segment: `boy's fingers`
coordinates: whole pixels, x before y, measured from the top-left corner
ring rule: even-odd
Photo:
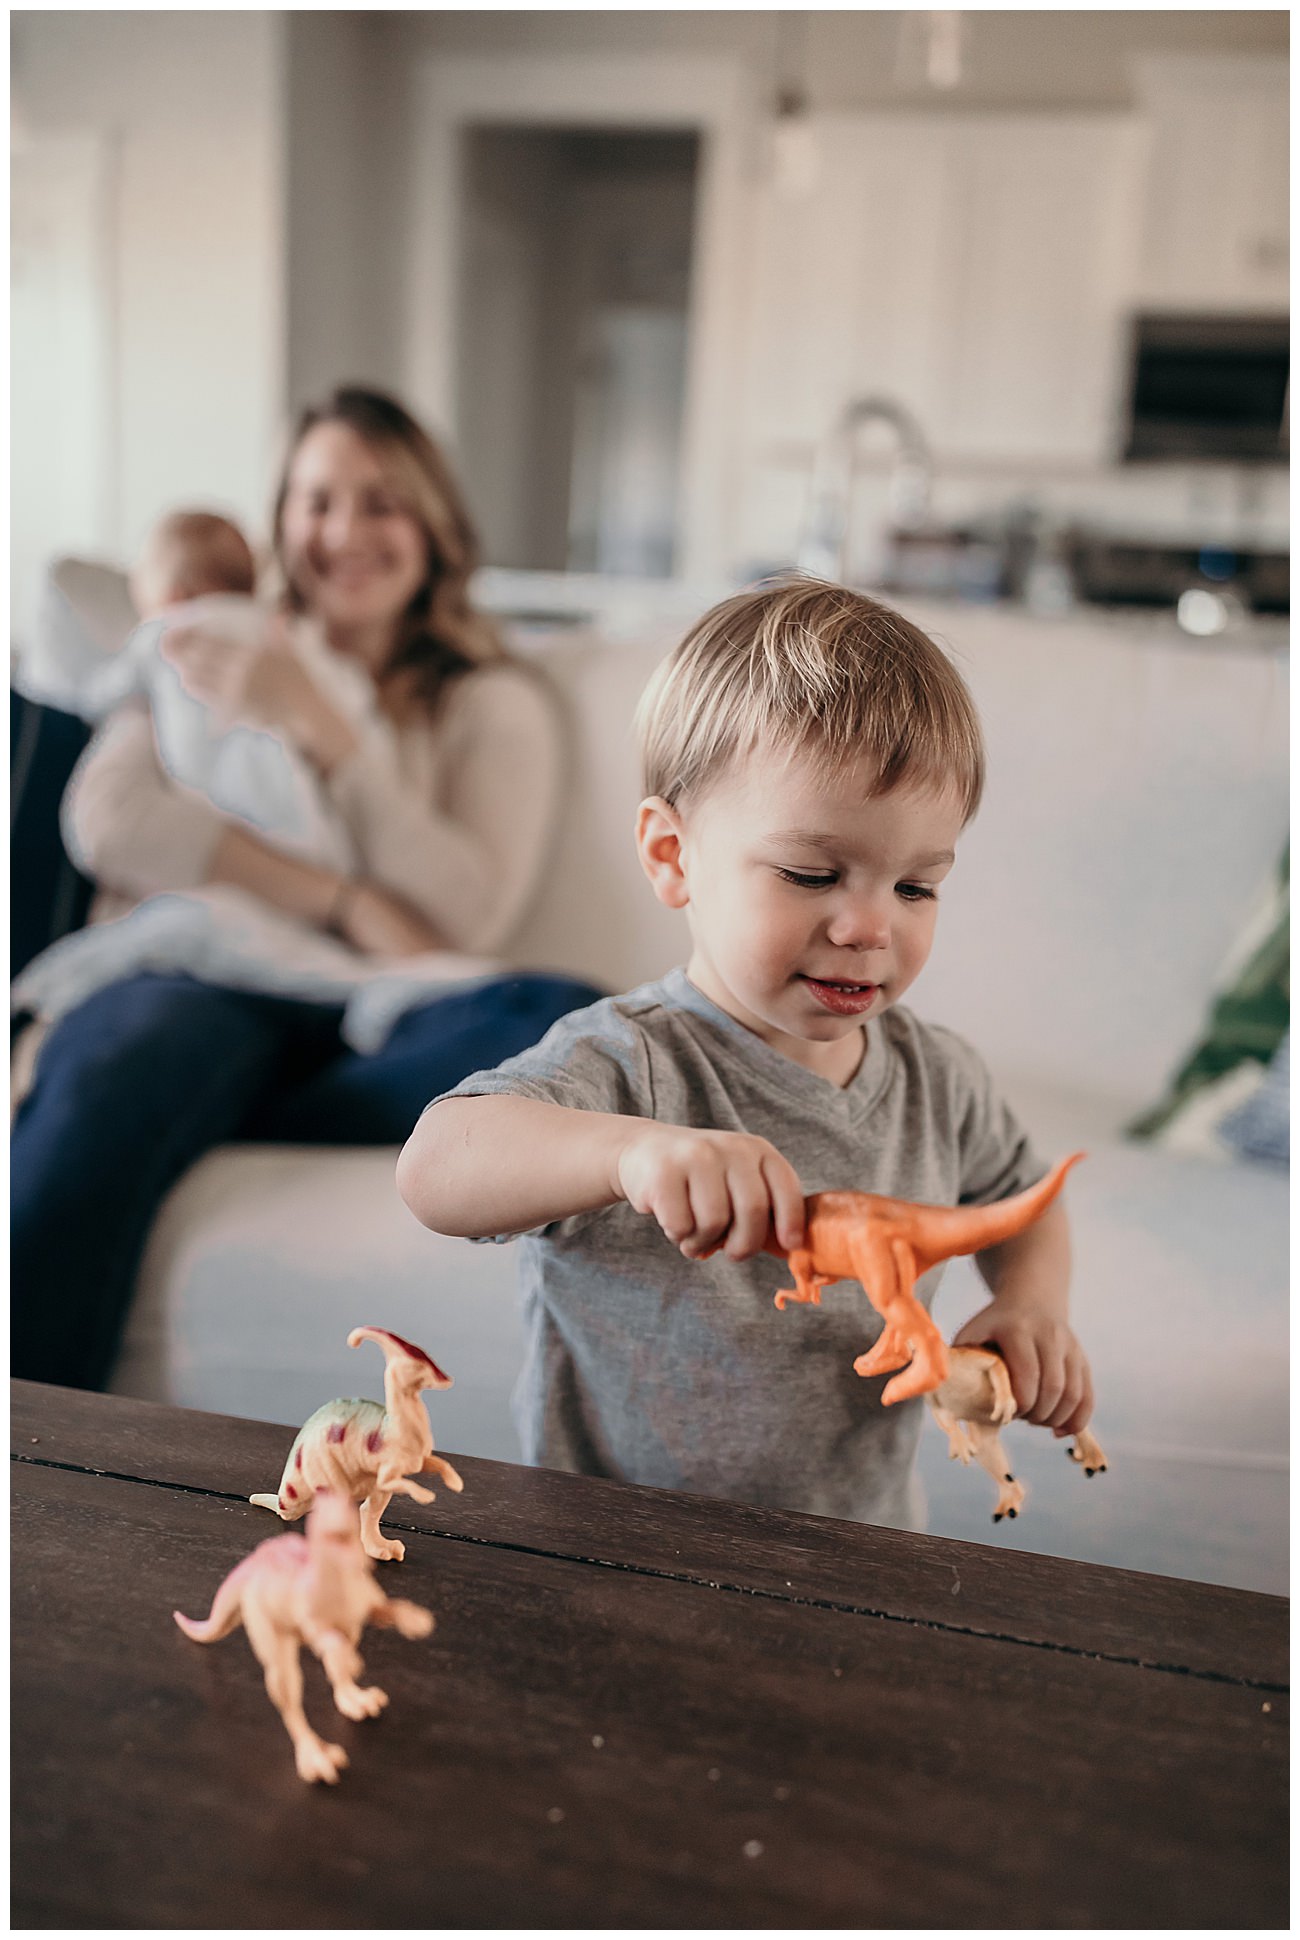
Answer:
[[[760,1251],[768,1235],[771,1213],[767,1185],[761,1169],[754,1167],[731,1180],[732,1222],[725,1249],[729,1257],[740,1260],[750,1257]]]
[[[1082,1366],[1080,1398],[1066,1421],[1054,1431],[1059,1435],[1077,1433],[1087,1425],[1093,1413],[1094,1399],[1090,1370],[1085,1359]]]
[[[1037,1425],[1049,1425],[1061,1400],[1065,1385],[1065,1368],[1063,1354],[1049,1346],[1040,1346],[1038,1390],[1034,1406],[1028,1418]]]
[[[1090,1411],[1081,1401],[1068,1418],[1062,1424],[1053,1427],[1053,1434],[1058,1438],[1062,1438],[1079,1433],[1087,1424],[1090,1417]]]
[[[694,1168],[682,1182],[690,1210],[690,1223],[684,1236],[683,1251],[693,1258],[716,1245],[727,1233],[731,1224],[732,1208],[726,1177],[720,1166],[706,1164]]]
[[[1021,1417],[1032,1418],[1038,1395],[1039,1369],[1036,1355],[1013,1336],[1007,1339],[994,1342],[1006,1361],[1018,1412]]]
[[[772,1217],[778,1240],[788,1251],[802,1244],[805,1227],[805,1201],[800,1182],[792,1167],[777,1154],[762,1161],[762,1171],[770,1196]]]
[[[1056,1404],[1047,1415],[1043,1424],[1057,1431],[1071,1421],[1081,1404],[1082,1396],[1081,1376],[1077,1369],[1072,1370],[1067,1366],[1062,1392]]]
[[[670,1178],[661,1182],[650,1198],[649,1209],[668,1238],[678,1245],[694,1231],[694,1221],[685,1178]]]

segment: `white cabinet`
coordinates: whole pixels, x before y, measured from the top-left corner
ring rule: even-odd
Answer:
[[[1102,463],[1113,450],[1124,314],[1137,229],[1131,186],[1139,163],[1133,118],[1112,113],[975,115],[933,114],[814,116],[818,184],[802,197],[783,198],[770,182],[755,189],[752,281],[743,371],[742,527],[748,557],[779,556],[798,530],[812,448],[849,398],[880,391],[912,408],[942,467],[946,464]]]
[[[942,452],[957,459],[1092,464],[1104,461],[1113,449],[1133,227],[1130,191],[1137,131],[1127,116],[1095,115],[1001,116],[953,130],[946,195],[950,242],[943,351],[937,394],[936,434]]]
[[[1139,86],[1150,126],[1144,198],[1144,232],[1136,294],[1147,309],[1285,311],[1288,305],[1289,233],[1288,188],[1289,102],[1288,62],[1281,58],[1170,56],[1138,63]]]

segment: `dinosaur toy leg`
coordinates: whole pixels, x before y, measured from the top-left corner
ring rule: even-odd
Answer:
[[[380,1522],[390,1503],[392,1492],[376,1487],[360,1505],[360,1528],[362,1545],[367,1555],[378,1561],[403,1561],[405,1553],[405,1544],[397,1537],[387,1538],[381,1533]]]
[[[949,1458],[960,1461],[963,1466],[969,1466],[973,1456],[974,1450],[964,1425],[949,1412],[938,1404],[932,1392],[926,1398],[936,1421],[947,1437],[949,1444]]]
[[[1014,1520],[1025,1499],[1025,1489],[1012,1475],[995,1426],[981,1423],[967,1423],[967,1427],[976,1460],[997,1483],[999,1493],[993,1516],[995,1523],[1005,1516]]]
[[[912,1358],[912,1345],[894,1328],[887,1325],[871,1349],[856,1358],[853,1365],[855,1372],[864,1377],[891,1372],[908,1365]]]
[[[252,1648],[263,1666],[267,1693],[279,1713],[293,1744],[297,1773],[306,1782],[336,1783],[341,1769],[349,1763],[343,1747],[323,1741],[307,1722],[302,1703],[303,1684],[297,1636],[282,1631],[262,1610],[255,1608],[245,1611],[245,1625]]]
[[[398,1473],[383,1471],[376,1478],[376,1489],[388,1492],[390,1496],[397,1494],[405,1495],[422,1504],[432,1503],[436,1498],[435,1492]]]
[[[886,1321],[886,1331],[873,1350],[854,1363],[856,1372],[872,1371],[872,1355],[877,1355],[873,1371],[885,1371],[880,1351],[887,1341],[895,1353],[902,1342],[911,1349],[911,1366],[888,1382],[880,1398],[884,1406],[934,1390],[948,1377],[949,1365],[947,1349],[937,1327],[913,1294],[916,1274],[911,1248],[897,1235],[887,1241],[868,1233],[856,1240],[852,1252],[855,1274],[871,1302]]]
[[[446,1487],[453,1492],[462,1492],[464,1487],[463,1480],[451,1464],[435,1453],[431,1453],[425,1457],[421,1466],[421,1471],[440,1475]]]
[[[796,1283],[794,1288],[779,1290],[774,1297],[774,1305],[781,1310],[789,1303],[820,1304],[821,1288],[833,1283],[832,1277],[816,1272],[811,1252],[803,1248],[798,1248],[788,1254],[787,1258]]]
[[[433,1613],[405,1598],[385,1599],[371,1611],[368,1621],[375,1628],[393,1627],[406,1639],[418,1639],[428,1636],[436,1626]]]
[[[1069,1458],[1084,1467],[1086,1475],[1091,1476],[1097,1472],[1104,1472],[1107,1467],[1106,1459],[1100,1447],[1087,1429],[1078,1431],[1074,1443],[1067,1451]]]
[[[329,1680],[337,1709],[349,1719],[358,1720],[377,1715],[389,1702],[387,1694],[377,1686],[361,1687],[356,1681],[364,1667],[359,1653],[339,1631],[328,1631],[312,1644]]]

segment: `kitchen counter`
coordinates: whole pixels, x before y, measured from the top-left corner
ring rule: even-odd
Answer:
[[[598,575],[517,571],[504,568],[484,568],[473,581],[473,596],[484,609],[498,615],[526,639],[529,631],[550,632],[562,628],[594,629],[613,639],[643,639],[661,632],[667,646],[710,606],[740,590],[736,584],[637,579]],[[1080,603],[1061,613],[1043,613],[1009,601],[945,600],[883,590],[880,596],[940,638],[1010,626],[1042,634],[1046,646],[1063,628],[1163,641],[1205,651],[1285,652],[1289,642],[1289,621],[1275,616],[1252,616],[1223,634],[1201,637],[1182,630],[1172,609]]]

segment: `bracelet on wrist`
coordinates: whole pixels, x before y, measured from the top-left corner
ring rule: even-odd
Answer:
[[[326,933],[342,938],[346,938],[346,918],[360,885],[355,877],[343,876],[339,882],[329,907],[324,924]]]

